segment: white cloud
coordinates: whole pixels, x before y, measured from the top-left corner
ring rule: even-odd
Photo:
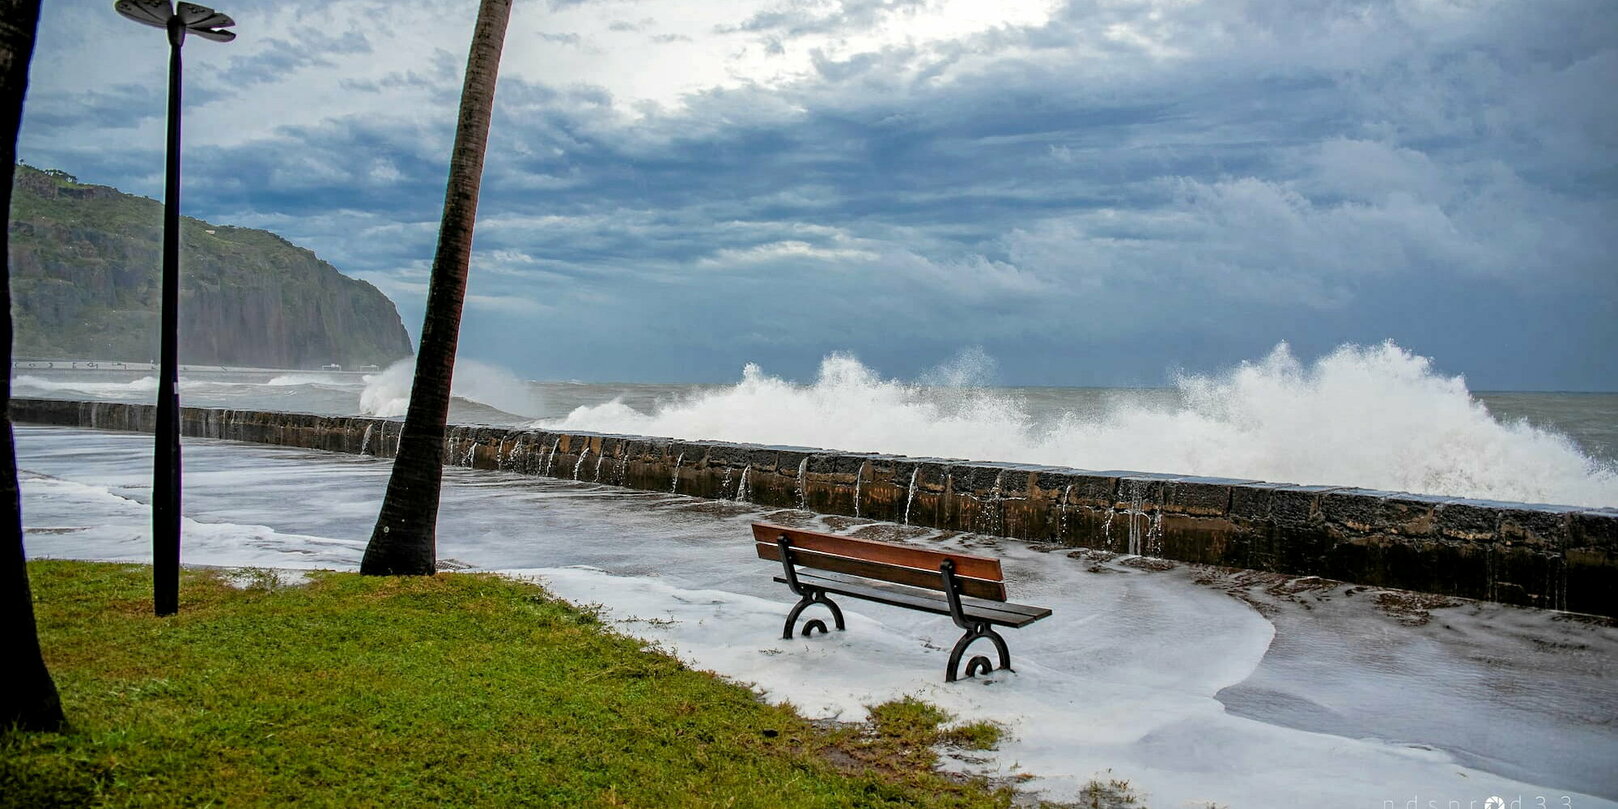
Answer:
[[[785,260],[800,259],[832,263],[855,262],[868,262],[878,258],[878,254],[868,250],[844,247],[820,247],[803,241],[789,240],[761,244],[742,249],[722,249],[698,261],[699,266],[721,268],[741,267]]]

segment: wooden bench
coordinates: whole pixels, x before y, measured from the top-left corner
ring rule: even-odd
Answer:
[[[829,608],[837,630],[846,629],[841,609],[826,595],[837,594],[950,617],[965,633],[950,652],[945,681],[957,681],[960,661],[970,644],[987,637],[997,649],[1000,669],[1010,670],[1010,655],[1004,638],[990,626],[1020,627],[1052,614],[1050,609],[1006,602],[1007,594],[999,560],[987,557],[943,552],[906,545],[796,529],[765,523],[751,524],[758,557],[782,563],[783,573],[774,579],[787,585],[800,598],[788,614],[782,639],[791,639],[798,619],[806,608],[817,603]],[[967,663],[967,677],[996,669],[987,657],[977,655]],[[804,623],[801,634],[809,638],[817,628],[824,635],[828,629],[823,621],[815,618]]]

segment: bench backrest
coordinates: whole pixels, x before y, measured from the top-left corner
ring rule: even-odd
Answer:
[[[752,523],[757,555],[763,559],[782,561],[778,539],[785,537],[791,549],[794,563],[799,567],[832,571],[878,580],[943,591],[940,565],[946,560],[953,561],[956,580],[963,595],[1003,602],[1007,598],[1000,561],[994,558],[937,551],[900,544],[790,528],[766,523]]]

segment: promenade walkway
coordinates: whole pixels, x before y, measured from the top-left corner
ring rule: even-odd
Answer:
[[[754,684],[771,700],[788,700],[810,716],[858,719],[865,705],[912,693],[965,717],[1006,724],[1009,738],[992,757],[956,766],[1008,776],[1032,774],[1024,787],[1064,801],[1092,778],[1127,780],[1150,806],[1331,807],[1479,806],[1493,794],[1528,805],[1618,808],[1618,629],[1543,612],[1477,604],[1433,608],[1431,598],[1078,552],[901,526],[465,469],[448,469],[440,523],[440,559],[454,565],[535,577],[569,600],[602,604],[622,630],[657,642],[694,665]],[[848,633],[782,642],[779,624],[791,598],[751,552],[747,522],[758,518],[999,554],[1018,598],[1054,608],[1055,615],[1018,633],[1017,672],[946,684],[936,676],[956,630],[931,616],[850,601]],[[266,446],[187,440],[184,561],[191,564],[356,569],[386,483],[387,461]],[[150,436],[55,428],[17,428],[29,555],[146,562],[149,558]]]

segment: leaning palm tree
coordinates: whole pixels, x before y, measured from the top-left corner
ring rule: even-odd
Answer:
[[[59,695],[41,654],[24,551],[14,440],[9,413],[13,323],[9,286],[8,227],[0,233],[0,256],[6,263],[0,277],[0,352],[3,356],[4,381],[0,383],[0,505],[0,629],[0,659],[6,660],[0,679],[11,684],[0,687],[0,728],[17,727],[29,730],[57,730],[64,721]],[[9,215],[16,159],[16,146],[41,0],[0,0],[0,161],[6,174],[0,187],[0,207]]]
[[[375,575],[432,575],[436,567],[435,533],[452,377],[469,265],[475,217],[499,63],[512,0],[482,0],[469,54],[437,248],[434,258],[409,405],[384,502],[361,564],[361,573]]]

